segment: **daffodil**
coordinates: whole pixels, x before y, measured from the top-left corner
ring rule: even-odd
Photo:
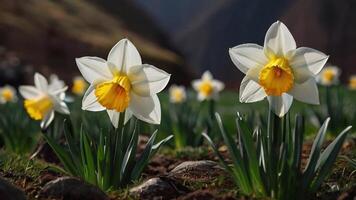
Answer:
[[[73,94],[79,95],[83,95],[88,86],[87,82],[80,76],[75,76],[73,80],[73,84],[71,90]]]
[[[96,57],[82,57],[76,59],[77,65],[85,80],[91,84],[84,95],[82,103],[82,109],[90,111],[101,111],[106,110],[114,127],[118,127],[120,113],[125,112],[125,123],[133,115],[143,121],[154,124],[159,124],[161,119],[161,107],[157,94],[165,88],[170,78],[170,74],[151,65],[147,64],[142,64],[141,57],[135,46],[127,39],[122,39],[110,50],[107,60]]]
[[[352,90],[356,90],[356,75],[352,75],[349,79],[349,88]]]
[[[224,83],[223,83],[220,81],[215,79],[214,80],[212,75],[209,71],[205,71],[202,76],[201,79],[195,80],[192,83],[193,88],[198,92],[198,100],[200,101],[213,99],[217,99],[220,91],[222,91],[224,88]]]
[[[186,99],[186,91],[184,86],[181,86],[173,85],[169,88],[169,92],[170,102],[173,103],[181,103],[185,101]]]
[[[329,57],[323,53],[313,49],[305,47],[296,48],[296,43],[292,35],[286,26],[281,22],[277,21],[271,25],[266,34],[263,47],[256,44],[243,44],[229,49],[229,53],[232,60],[239,70],[246,74],[240,85],[240,101],[247,103],[260,101],[267,97],[271,107],[275,114],[281,117],[285,115],[289,110],[294,98],[305,103],[315,104],[319,104],[319,97],[315,77],[321,70]]]
[[[35,86],[20,86],[19,91],[21,95],[25,98],[24,102],[24,106],[27,112],[32,119],[37,120],[41,120],[41,128],[47,128],[53,120],[54,118],[55,111],[64,114],[69,114],[69,110],[67,106],[63,101],[64,97],[63,95],[67,88],[64,84],[61,89],[57,83],[52,85],[47,83],[48,82],[44,76],[38,73],[36,73],[34,77],[34,82]]]
[[[317,82],[318,82],[322,85],[327,86],[336,85],[339,83],[339,79],[341,72],[341,70],[336,66],[326,66],[328,67],[324,67],[322,71],[318,74],[317,78]]]
[[[9,102],[16,102],[17,100],[16,90],[11,86],[7,85],[4,85],[6,86],[0,88],[0,104],[3,104]]]

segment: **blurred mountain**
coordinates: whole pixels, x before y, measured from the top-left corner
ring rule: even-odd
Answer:
[[[262,45],[266,31],[273,22],[280,20],[288,26],[295,37],[298,46],[306,46],[320,50],[330,55],[330,62],[340,66],[343,70],[343,74],[345,78],[351,73],[356,73],[355,67],[356,48],[355,44],[356,40],[356,0],[346,0],[342,1],[334,0],[278,0],[274,1],[256,0],[222,0],[216,1],[212,0],[199,0],[191,1],[187,0],[175,1],[145,0],[136,0],[136,2],[153,15],[153,16],[169,34],[173,42],[185,57],[188,63],[201,72],[208,69],[214,72],[217,76],[232,84],[240,81],[243,75],[232,63],[228,54],[228,49],[241,43],[257,43]]]
[[[29,0],[25,2],[20,0],[0,0],[0,45],[4,46],[8,49],[17,53],[19,57],[34,65],[35,69],[43,73],[48,74],[53,72],[68,80],[75,74],[80,74],[75,64],[74,58],[89,55],[93,55],[105,58],[113,45],[121,39],[127,37],[135,44],[141,53],[144,62],[156,65],[166,70],[175,75],[174,78],[183,77],[183,82],[190,75],[189,70],[185,66],[183,58],[168,43],[164,34],[146,14],[129,1],[120,1],[120,5],[113,1],[106,0],[78,1],[67,0],[59,1],[45,1]],[[117,10],[113,7],[121,7]]]

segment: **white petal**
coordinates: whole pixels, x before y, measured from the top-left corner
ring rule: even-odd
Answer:
[[[100,79],[108,80],[112,79],[113,76],[108,66],[106,61],[104,59],[96,57],[82,57],[80,58],[76,58],[76,62],[79,69],[84,79],[90,83],[93,83],[95,80]]]
[[[255,81],[257,83],[259,83],[259,76],[260,72],[263,68],[263,66],[258,66],[260,67],[255,67],[251,68],[247,71],[246,76],[247,76],[251,79]]]
[[[208,99],[210,98],[206,96],[199,92],[197,98],[199,101],[203,101]]]
[[[319,97],[318,88],[316,82],[314,78],[312,78],[308,80],[301,84],[295,83],[293,87],[289,93],[290,94],[296,99],[303,102],[311,104],[319,104]]]
[[[42,129],[45,129],[50,125],[54,118],[54,112],[53,110],[49,112],[41,122],[40,126],[41,126]]]
[[[199,90],[199,86],[200,86],[202,81],[199,79],[195,80],[193,80],[192,82],[192,86],[197,92]]]
[[[210,71],[205,71],[202,76],[202,80],[212,80],[213,78],[213,77]]]
[[[62,88],[57,88],[57,89],[50,92],[52,95],[60,95],[64,93],[65,93],[65,92],[68,88],[68,86],[66,86]]]
[[[118,112],[114,110],[107,110],[107,112],[109,116],[110,120],[112,124],[115,128],[118,128],[118,125],[120,117],[120,112]],[[126,109],[125,114],[124,124],[126,124],[132,116],[132,112],[128,109]]]
[[[225,86],[223,82],[216,80],[212,80],[213,87],[215,92],[219,92],[223,90]]]
[[[83,97],[82,104],[82,108],[83,110],[94,111],[100,111],[105,110],[105,106],[104,108],[97,100],[97,98],[95,95],[95,85],[93,84],[91,84],[88,88]]]
[[[321,52],[313,49],[304,47],[300,47],[294,51],[290,57],[289,62],[294,71],[296,81],[299,83],[302,83],[310,78],[310,76],[316,76],[321,70],[324,66],[328,59],[328,56]]]
[[[139,119],[148,123],[155,124],[159,124],[161,120],[161,108],[159,100],[157,96],[158,95],[155,95],[147,97],[143,97],[136,95],[133,92],[131,95],[131,100],[129,108],[132,111],[133,115]]]
[[[32,99],[36,98],[44,93],[35,87],[31,86],[20,86],[19,89],[20,94],[24,97],[22,98],[28,99]]]
[[[117,69],[122,72],[127,73],[128,73],[129,68],[133,66],[142,65],[142,62],[141,57],[138,51],[134,45],[127,39],[122,39],[112,48],[108,56],[108,62],[111,63],[116,66]]]
[[[38,88],[40,90],[44,92],[47,92],[48,88],[48,83],[46,79],[43,75],[39,73],[35,73],[34,78],[34,83],[37,89]]]
[[[124,124],[126,124],[131,118],[133,114],[131,110],[128,108],[127,108],[125,112],[125,117]]]
[[[249,69],[252,68],[259,66],[264,66],[268,61],[263,51],[263,47],[260,46],[256,44],[243,44],[229,49],[229,53],[230,57],[233,62],[237,67],[239,70],[246,74]]]
[[[55,102],[54,106],[54,110],[55,110],[60,113],[65,114],[70,114],[69,108],[67,106],[65,102],[64,102],[60,99],[56,97],[52,97],[52,98]]]
[[[273,112],[280,117],[283,117],[289,110],[292,104],[293,100],[293,96],[285,93],[281,95],[283,96],[269,96],[267,97],[271,108],[272,108]]]
[[[118,125],[120,116],[120,112],[118,112],[114,110],[107,110],[107,112],[109,116],[110,120],[112,124],[115,128],[118,128]]]
[[[247,76],[245,76],[241,83],[240,88],[239,94],[240,98],[240,102],[246,103],[250,103],[260,101],[264,99],[267,96],[264,90],[259,84],[252,80]]]
[[[145,64],[144,65],[134,66],[129,69],[128,75],[134,92],[139,95],[142,96],[150,96],[158,93],[164,89],[168,83],[170,78],[170,74],[151,65]]]
[[[282,56],[286,55],[288,51],[296,49],[296,43],[292,35],[288,29],[282,22],[278,21],[274,23],[273,23],[266,33],[264,44],[264,49],[265,55],[269,56],[271,51],[272,52],[278,56]]]
[[[54,74],[51,74],[50,78],[50,82],[48,86],[48,91],[51,92],[59,90],[63,88],[65,88],[65,84],[63,80],[59,80],[58,76]]]

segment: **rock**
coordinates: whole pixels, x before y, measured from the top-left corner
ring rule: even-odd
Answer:
[[[152,178],[137,186],[131,189],[130,190],[130,195],[136,198],[143,199],[148,199],[153,200],[158,199],[162,200],[167,199],[172,199],[186,193],[189,190],[184,187],[167,178],[161,177],[159,178]]]
[[[200,161],[187,161],[182,163],[176,167],[168,173],[167,177],[171,178],[175,180],[180,180],[186,182],[193,182],[197,181],[202,182],[208,182],[217,178],[218,177],[223,176],[227,176],[227,175],[223,168],[219,166],[216,162],[208,160],[202,160]]]
[[[0,177],[0,199],[3,200],[25,200],[27,199],[25,193],[21,190],[4,179]]]
[[[77,178],[69,177],[61,177],[47,183],[43,188],[40,194],[41,197],[47,197],[64,199],[69,200],[79,200],[77,199],[86,200],[104,200],[109,199],[107,195],[97,187],[87,183]]]

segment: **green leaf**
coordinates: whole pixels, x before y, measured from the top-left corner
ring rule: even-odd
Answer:
[[[93,184],[96,184],[96,174],[95,176],[96,169],[94,161],[94,156],[90,146],[87,134],[83,131],[81,133],[81,140],[82,156],[84,156],[85,165],[87,176],[87,181]]]
[[[43,135],[46,140],[53,150],[63,165],[64,167],[70,174],[75,176],[75,175],[79,174],[77,170],[77,168],[72,161],[68,152],[61,146],[57,144],[54,140],[49,137],[44,133],[43,134]]]
[[[328,146],[323,152],[318,160],[316,167],[317,168],[319,172],[315,180],[311,186],[311,192],[315,192],[318,189],[322,182],[331,171],[333,165],[341,148],[344,141],[347,135],[351,128],[351,126],[349,126],[341,132],[335,140],[330,144]]]
[[[132,172],[131,177],[132,180],[136,180],[140,177],[141,173],[145,166],[145,165],[148,161],[150,154],[152,150],[152,147],[154,143],[155,139],[157,135],[157,130],[156,130],[149,139],[144,150],[141,155],[134,167]]]
[[[307,188],[316,172],[316,167],[318,159],[320,155],[321,149],[326,133],[327,128],[330,120],[330,118],[327,118],[320,129],[313,143],[309,159],[303,174],[303,184],[304,188]]]
[[[71,157],[74,163],[77,167],[78,173],[82,168],[80,160],[79,156],[78,158],[79,152],[78,146],[75,142],[75,139],[72,137],[71,132],[72,128],[70,122],[66,121],[68,120],[66,118],[63,123],[64,129],[64,133],[68,146]],[[81,172],[80,174],[82,174]]]
[[[161,146],[162,145],[169,141],[173,136],[174,135],[171,135],[162,140],[156,144],[154,146],[154,142],[157,135],[157,129],[152,135],[147,143],[145,148],[134,168],[131,174],[131,180],[137,180],[140,176],[144,168],[148,163],[149,159],[158,151]]]
[[[241,180],[240,175],[236,170],[237,169],[232,169],[226,162],[223,157],[218,150],[214,143],[211,139],[207,134],[206,132],[203,132],[202,135],[207,141],[213,150],[216,156],[218,157],[219,161],[219,162],[225,170],[226,171],[233,177],[234,177],[233,180],[234,181],[236,185],[240,186],[240,187],[243,191],[247,193],[251,193],[251,190],[247,190],[250,188],[247,188],[245,189],[246,186],[241,182],[239,181]]]
[[[256,148],[254,145],[252,135],[247,126],[241,119],[237,118],[236,120],[236,124],[238,131],[238,132],[242,139],[242,143],[239,145],[243,145],[245,148],[248,158],[249,167],[248,171],[250,172],[252,183],[252,185],[259,194],[264,194],[265,192],[264,184],[263,184],[260,173],[259,165]]]
[[[226,145],[228,149],[233,162],[234,167],[237,171],[237,175],[239,178],[238,182],[240,183],[241,188],[246,194],[250,194],[252,190],[252,188],[250,180],[248,176],[247,171],[245,168],[245,163],[244,163],[239,151],[238,152],[237,146],[232,138],[229,134],[227,134],[223,125],[222,122],[220,115],[216,112],[215,116],[223,138]]]
[[[349,163],[352,167],[356,169],[356,160],[351,159],[346,156],[342,156],[342,158],[349,162]]]
[[[132,136],[129,144],[123,159],[120,171],[121,175],[120,176],[122,180],[124,176],[130,161],[132,161],[132,158],[133,160],[136,153],[136,149],[138,140],[138,134],[136,130],[134,130],[132,134]]]

